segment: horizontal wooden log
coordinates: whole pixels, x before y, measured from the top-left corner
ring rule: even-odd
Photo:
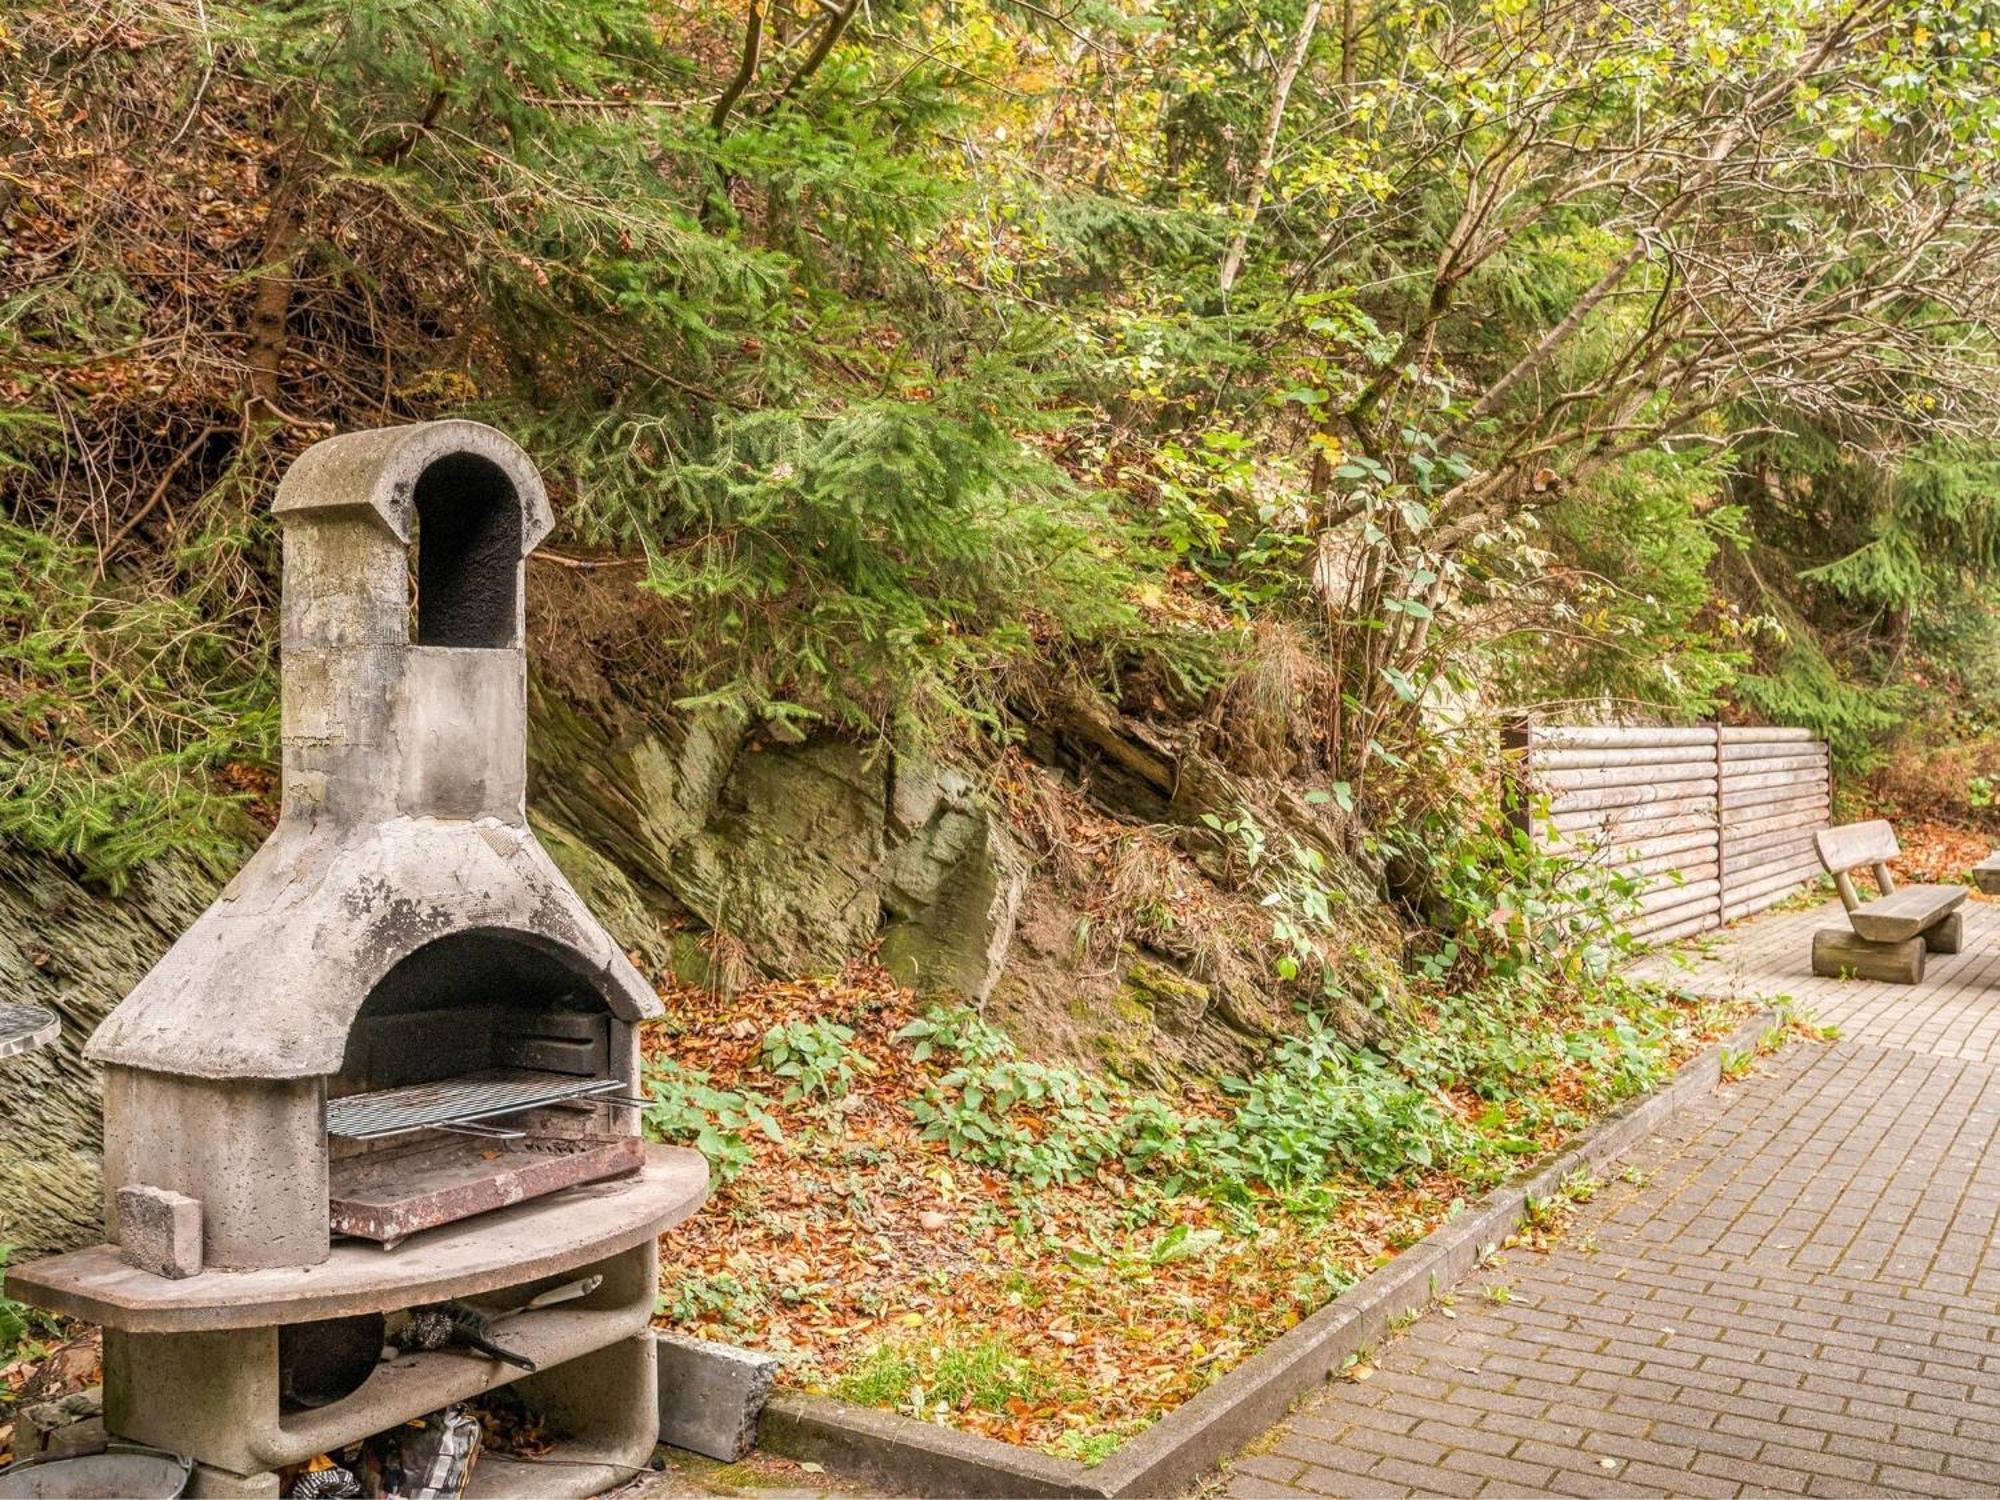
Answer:
[[[1725,744],[1734,744],[1785,741],[1811,741],[1815,739],[1814,732],[1810,728],[1782,726],[1721,726],[1720,737]]]
[[[1675,870],[1690,876],[1697,872],[1719,874],[1722,867],[1719,857],[1713,847],[1633,858],[1615,847],[1579,857],[1574,862],[1580,877],[1587,874],[1603,874],[1648,880],[1670,876]]]
[[[1817,808],[1825,812],[1830,804],[1824,788],[1802,791],[1792,788],[1758,789],[1744,794],[1732,794],[1724,799],[1722,805],[1726,813],[1740,817],[1747,813],[1757,816],[1770,816],[1783,811]]]
[[[1706,914],[1674,922],[1664,922],[1655,927],[1642,930],[1636,927],[1631,929],[1632,937],[1649,947],[1658,947],[1718,927],[1721,919],[1714,914]]]
[[[1768,815],[1759,814],[1752,810],[1737,810],[1724,818],[1722,833],[1724,842],[1786,831],[1811,831],[1828,825],[1824,815],[1812,806]]]
[[[1795,773],[1808,780],[1825,780],[1829,762],[1823,754],[1762,757],[1747,759],[1725,759],[1721,765],[1721,772],[1725,780],[1739,780],[1748,776],[1782,773]]]
[[[1536,783],[1552,792],[1567,793],[1680,781],[1701,780],[1713,785],[1716,780],[1716,769],[1711,761],[1694,760],[1680,763],[1545,771],[1536,773]]]
[[[1716,793],[1712,778],[1671,781],[1629,786],[1618,786],[1590,791],[1568,792],[1550,799],[1550,808],[1553,813],[1560,814],[1597,809],[1623,808],[1647,804],[1696,798],[1712,799]]]
[[[1734,903],[1772,892],[1792,893],[1802,889],[1825,877],[1814,867],[1789,866],[1742,874],[1730,873],[1724,894],[1726,903]]]
[[[1813,974],[1825,977],[1850,977],[1911,985],[1922,981],[1926,948],[1920,936],[1886,943],[1863,940],[1851,932],[1829,926],[1814,932],[1811,961]]]
[[[1721,925],[1722,917],[1712,905],[1699,909],[1677,913],[1662,913],[1652,917],[1636,919],[1624,929],[1634,941],[1653,946],[1674,941],[1690,934],[1715,929]]]
[[[1824,796],[1830,791],[1831,781],[1824,767],[1785,768],[1767,762],[1726,768],[1720,779],[1726,786],[1746,790],[1782,784],[1781,780],[1768,778],[1784,778],[1799,786],[1817,791]]]
[[[1924,932],[1923,938],[1928,953],[1949,955],[1961,952],[1963,947],[1963,913],[1956,911]]]
[[[1538,748],[1531,752],[1530,763],[1537,771],[1575,770],[1643,765],[1702,764],[1715,765],[1712,745],[1573,748]]]
[[[1719,876],[1724,866],[1712,849],[1687,853],[1659,855],[1625,861],[1617,866],[1619,873],[1632,877],[1649,879],[1677,871],[1684,878],[1689,880]]]
[[[1777,771],[1727,776],[1722,781],[1726,803],[1739,804],[1750,800],[1750,794],[1772,788],[1793,788],[1800,794],[1826,795],[1827,784],[1823,775],[1802,775],[1792,771]]]
[[[1824,822],[1816,819],[1809,812],[1793,814],[1790,821],[1763,821],[1746,828],[1725,827],[1720,842],[1723,850],[1741,852],[1760,847],[1768,847],[1789,841],[1807,845],[1812,845],[1815,833],[1826,826]]]
[[[1814,854],[1792,851],[1755,863],[1733,865],[1725,861],[1723,868],[1733,893],[1744,892],[1752,885],[1780,875],[1801,883],[1827,877]]]
[[[1676,832],[1714,823],[1715,806],[1713,797],[1691,797],[1622,807],[1554,813],[1549,820],[1556,830],[1566,833],[1581,829],[1625,830],[1620,841],[1659,833]],[[1645,834],[1638,833],[1638,825],[1659,825],[1647,826]]]
[[[1621,846],[1628,857],[1638,859],[1649,858],[1657,855],[1679,853],[1692,856],[1720,853],[1719,840],[1712,824],[1687,831],[1625,841]]]
[[[1722,859],[1738,860],[1776,848],[1797,848],[1817,858],[1820,851],[1811,838],[1825,825],[1799,822],[1787,828],[1761,828],[1749,834],[1723,834],[1722,839]]]
[[[1735,922],[1757,914],[1792,897],[1797,891],[1791,887],[1778,887],[1768,892],[1743,899],[1731,894],[1722,909],[1725,922]]]
[[[1640,859],[1660,854],[1679,853],[1705,849],[1712,853],[1718,848],[1716,832],[1713,823],[1705,823],[1688,831],[1646,838],[1617,840],[1610,846],[1623,858]],[[1553,853],[1571,853],[1581,851],[1583,835],[1578,835],[1579,844],[1573,846],[1554,840],[1548,845]]]
[[[1676,912],[1701,905],[1716,911],[1722,909],[1722,890],[1703,890],[1697,886],[1677,886],[1668,890],[1657,890],[1648,896],[1642,896],[1628,914],[1628,920],[1657,916],[1662,912]]]
[[[1657,838],[1690,836],[1699,830],[1702,825],[1700,818],[1680,818],[1680,820],[1657,820],[1648,824],[1628,824],[1613,841],[1599,846],[1615,859],[1618,851]]]
[[[1721,749],[1721,761],[1726,766],[1751,763],[1761,759],[1786,759],[1805,756],[1815,757],[1823,763],[1828,759],[1828,750],[1823,742],[1782,741],[1758,743],[1725,741]]]
[[[1810,843],[1794,844],[1771,845],[1759,848],[1724,850],[1722,856],[1723,868],[1734,876],[1752,869],[1794,863],[1810,867],[1814,875],[1826,873],[1819,863],[1816,851]]]
[[[1539,747],[1558,748],[1656,748],[1695,745],[1714,746],[1714,729],[1708,725],[1688,728],[1633,726],[1535,726],[1530,730],[1529,743],[1531,756]]]
[[[1768,808],[1771,804],[1785,802],[1812,803],[1825,807],[1829,802],[1829,789],[1825,783],[1787,778],[1769,785],[1748,786],[1739,784],[1724,789],[1723,806],[1739,814],[1754,809]]]
[[[1777,886],[1809,886],[1827,877],[1815,864],[1762,864],[1753,870],[1724,870],[1724,899],[1739,900],[1744,896],[1757,896]]]
[[[1815,876],[1827,873],[1820,864],[1815,850],[1809,845],[1782,845],[1746,851],[1725,851],[1722,857],[1722,867],[1732,880],[1742,877],[1753,871],[1794,865],[1806,868]]]
[[[1683,906],[1698,900],[1705,900],[1717,905],[1721,888],[1719,880],[1710,879],[1680,883],[1666,881],[1648,890],[1637,899],[1637,910],[1643,914]]]

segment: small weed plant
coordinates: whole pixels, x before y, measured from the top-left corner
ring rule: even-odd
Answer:
[[[649,1065],[646,1077],[647,1093],[651,1100],[642,1118],[649,1137],[664,1142],[686,1142],[702,1153],[721,1183],[733,1181],[754,1157],[748,1136],[754,1131],[776,1144],[784,1141],[782,1129],[770,1111],[768,1099],[753,1092],[715,1088],[707,1072],[683,1068],[670,1059],[658,1058]]]
[[[898,1410],[924,1421],[967,1408],[996,1413],[1008,1411],[1013,1404],[1048,1400],[1057,1388],[1049,1372],[1011,1353],[1002,1339],[986,1338],[963,1344],[906,1336],[882,1342],[834,1388],[839,1396],[862,1404]]]
[[[855,1052],[853,1028],[824,1018],[784,1022],[771,1028],[763,1039],[759,1055],[767,1071],[790,1084],[782,1100],[788,1104],[814,1099],[830,1101],[847,1096],[859,1071],[865,1070],[867,1063]]]

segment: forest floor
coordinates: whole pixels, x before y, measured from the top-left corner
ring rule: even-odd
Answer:
[[[936,1075],[897,1034],[912,1018],[912,997],[877,972],[858,968],[837,979],[758,985],[722,1000],[696,991],[668,995],[669,1027],[657,1027],[651,1043],[729,1094],[764,1097],[783,1139],[745,1128],[750,1157],[667,1247],[660,1322],[690,1333],[781,1355],[785,1383],[1094,1462],[1445,1221],[1487,1183],[1447,1167],[1373,1184],[1347,1176],[1286,1197],[1260,1191],[1232,1204],[1165,1191],[1112,1164],[1074,1183],[1039,1185],[953,1157],[942,1142],[926,1138],[913,1109]],[[769,1027],[813,1016],[851,1028],[857,1071],[845,1097],[818,1103],[774,1103],[760,1044]],[[1675,998],[1671,1064],[1729,1030],[1748,1006]],[[1559,1149],[1586,1117],[1587,1070],[1581,1065],[1547,1090],[1579,1107],[1509,1162],[1520,1165]],[[1467,1117],[1493,1107],[1470,1095],[1447,1102]],[[1188,1097],[1180,1109],[1216,1107]]]

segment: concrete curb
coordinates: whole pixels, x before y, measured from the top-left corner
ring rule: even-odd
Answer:
[[[993,1497],[1081,1496],[1105,1500],[1174,1495],[1269,1428],[1299,1399],[1339,1371],[1349,1356],[1382,1340],[1396,1316],[1425,1309],[1518,1227],[1531,1200],[1554,1197],[1569,1174],[1614,1160],[1718,1085],[1724,1052],[1748,1049],[1777,1022],[1777,1012],[1766,1011],[1687,1061],[1663,1089],[1625,1102],[1554,1159],[1505,1183],[1124,1445],[1095,1467],[843,1401],[780,1392],[765,1406],[759,1444],[785,1456],[821,1462],[906,1494]]]

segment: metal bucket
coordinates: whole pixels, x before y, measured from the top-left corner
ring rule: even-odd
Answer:
[[[193,1461],[157,1450],[113,1445],[101,1454],[30,1458],[0,1469],[0,1500],[175,1500],[186,1492]]]

